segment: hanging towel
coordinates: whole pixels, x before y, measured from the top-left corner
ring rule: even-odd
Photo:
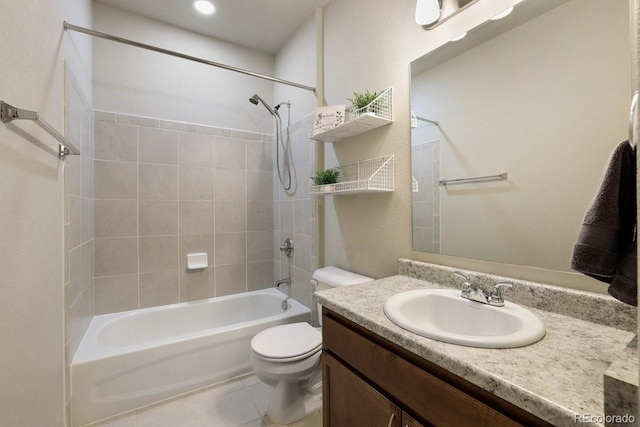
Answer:
[[[611,155],[606,169],[591,205],[585,214],[573,252],[571,260],[571,268],[606,283],[610,284],[608,291],[612,296],[628,304],[637,306],[636,221],[636,180],[635,151],[627,140],[618,145]]]

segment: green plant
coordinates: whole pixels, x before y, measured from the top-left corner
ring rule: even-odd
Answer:
[[[354,98],[349,98],[348,101],[350,101],[354,109],[359,109],[364,107],[370,104],[373,100],[380,95],[376,92],[371,93],[367,90],[365,93],[353,92]]]
[[[311,178],[314,184],[318,186],[321,185],[333,184],[337,183],[340,175],[340,171],[336,169],[328,169],[326,170],[317,170]]]

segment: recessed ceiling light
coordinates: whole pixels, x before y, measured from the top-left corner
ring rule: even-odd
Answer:
[[[210,15],[212,15],[215,11],[215,7],[210,1],[204,0],[197,0],[193,2],[193,4],[194,8],[199,12],[203,14]]]

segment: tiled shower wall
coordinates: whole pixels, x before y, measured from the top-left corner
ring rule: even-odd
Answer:
[[[265,288],[273,285],[274,267],[273,136],[269,135],[103,112],[95,112],[94,193],[95,199],[95,313],[100,314],[194,300]],[[209,267],[191,271],[186,269],[187,253],[208,252]]]
[[[289,146],[293,162],[293,182],[290,190],[286,191],[281,187],[276,173],[274,173],[275,214],[274,233],[275,252],[274,279],[289,277],[292,278],[291,296],[308,307],[312,308],[312,289],[310,283],[312,273],[317,267],[317,247],[315,209],[315,198],[309,195],[308,190],[312,173],[315,168],[315,158],[314,143],[308,137],[313,125],[313,113],[298,122],[291,124],[288,136],[283,125],[285,146]],[[279,249],[286,238],[291,238],[294,243],[294,255],[292,259],[288,259]],[[284,116],[286,112],[286,106],[279,111]]]
[[[412,180],[415,180],[413,184],[412,201],[413,223],[412,227],[413,235],[413,250],[435,253],[440,253],[440,189],[439,185],[440,145],[439,139],[416,144],[412,146]]]
[[[92,284],[93,258],[93,134],[93,123],[92,110],[75,77],[70,71],[65,65],[65,136],[82,151],[80,156],[70,155],[64,159],[64,241],[65,245],[64,252],[65,257],[64,268],[65,338],[65,401],[67,412],[67,424],[70,419],[69,411],[70,405],[70,363],[93,316],[93,288]]]

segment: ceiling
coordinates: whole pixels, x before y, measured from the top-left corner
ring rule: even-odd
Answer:
[[[301,25],[314,14],[315,8],[326,6],[330,0],[212,0],[216,8],[216,13],[211,16],[202,15],[193,9],[192,0],[94,0],[100,3],[128,11],[206,35],[271,54],[275,54]]]

